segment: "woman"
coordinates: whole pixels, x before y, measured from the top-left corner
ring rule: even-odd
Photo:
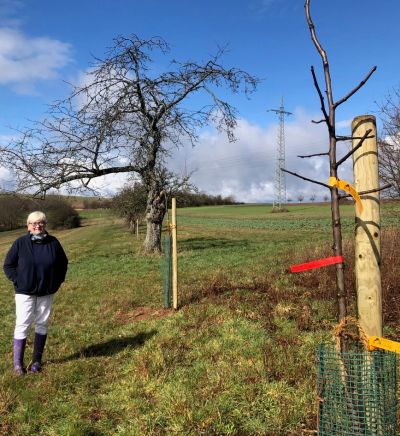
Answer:
[[[15,290],[16,318],[13,346],[13,354],[14,372],[18,375],[22,375],[26,372],[23,362],[27,336],[32,323],[35,322],[35,335],[32,362],[29,368],[31,372],[37,373],[41,371],[42,356],[47,336],[49,315],[50,317],[54,293],[58,290],[66,275],[68,261],[62,246],[56,238],[48,234],[46,230],[46,215],[42,212],[36,211],[29,214],[27,221],[28,234],[18,238],[13,244],[6,257],[4,264],[4,270],[7,277],[13,282]]]

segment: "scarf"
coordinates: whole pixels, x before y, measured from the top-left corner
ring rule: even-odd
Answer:
[[[47,235],[46,231],[45,233],[33,234],[31,232],[31,236],[30,237],[32,242],[40,244],[44,242],[43,241]]]

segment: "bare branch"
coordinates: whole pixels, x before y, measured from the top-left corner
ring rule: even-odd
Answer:
[[[352,148],[346,155],[337,162],[336,163],[336,168],[337,168],[343,163],[351,156],[362,146],[364,142],[368,137],[369,133],[373,130],[369,128],[361,138],[357,145]]]
[[[309,182],[323,186],[329,189],[331,189],[332,188],[328,185],[324,183],[308,178],[300,175],[296,173],[290,171],[283,168],[280,168],[281,170],[294,176]]]
[[[324,119],[322,120],[317,121],[313,120],[311,121],[312,123],[317,124],[326,123],[326,120]]]
[[[336,108],[340,105],[346,101],[360,89],[368,80],[375,71],[376,71],[377,67],[375,66],[371,68],[371,69],[364,79],[351,91],[344,97],[333,104],[334,108]]]
[[[319,156],[325,156],[329,155],[329,152],[323,152],[325,153],[320,153],[308,155],[299,155],[296,157],[303,158],[309,158]]]
[[[366,195],[368,194],[377,192],[388,189],[392,187],[392,184],[387,184],[379,188],[377,188],[370,190],[358,192],[358,194],[359,196]],[[346,195],[339,195],[339,198],[348,198],[352,196],[349,194]]]
[[[332,90],[330,73],[328,60],[326,52],[323,48],[318,39],[316,35],[315,28],[310,13],[310,0],[305,0],[305,10],[306,18],[310,32],[312,40],[317,50],[321,57],[323,64],[324,74],[326,86],[326,92],[330,109],[333,105],[333,97]],[[333,126],[330,119],[327,115],[326,111],[323,110],[324,115],[327,120],[327,124],[330,131],[333,131],[334,125]],[[317,88],[319,94],[321,100],[321,89]],[[315,74],[312,75],[316,80]]]
[[[321,56],[324,63],[327,63],[327,58],[326,53],[320,44],[316,36],[315,29],[315,27],[311,18],[310,11],[310,0],[306,0],[305,2],[305,6],[306,18],[309,28],[311,35],[312,40],[317,49],[317,50]]]
[[[311,70],[311,71],[315,87],[319,96],[321,105],[321,109],[325,118],[324,120],[327,125],[329,130],[331,130],[331,128],[328,114],[325,107],[324,98],[318,83],[314,69],[312,65]],[[321,120],[319,123],[324,121]]]
[[[337,134],[336,139],[338,141],[346,141],[358,139],[362,139],[362,137],[348,136],[338,136]],[[364,139],[372,139],[376,136],[369,136]]]
[[[380,118],[382,122],[382,132],[378,141],[379,153],[379,170],[381,181],[385,183],[391,183],[392,187],[385,195],[396,199],[400,198],[400,112],[400,88],[396,87],[386,95],[382,103],[378,103]]]

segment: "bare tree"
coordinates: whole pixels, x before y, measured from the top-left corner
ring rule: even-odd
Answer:
[[[136,222],[144,217],[147,203],[147,197],[146,188],[141,183],[134,183],[136,184],[126,186],[119,190],[119,192],[112,198],[112,208],[116,213],[124,218],[129,226],[131,233],[136,233]]]
[[[383,182],[391,185],[387,192],[388,195],[393,198],[400,198],[400,89],[398,88],[387,96],[384,102],[380,106],[380,114],[383,125],[383,129],[378,142],[379,152],[379,165],[380,177]]]
[[[323,116],[322,120],[312,121],[315,123],[325,123],[327,127],[329,136],[329,146],[328,151],[310,155],[298,156],[304,158],[311,158],[315,156],[327,156],[329,160],[330,172],[330,176],[338,179],[338,169],[353,153],[361,147],[366,139],[369,138],[370,130],[362,137],[357,138],[350,136],[338,136],[336,133],[336,109],[350,98],[362,87],[375,71],[376,67],[372,68],[360,83],[343,97],[335,101],[333,95],[332,83],[331,79],[330,68],[327,54],[317,37],[314,24],[311,17],[310,10],[310,0],[305,0],[305,13],[312,40],[320,57],[321,57],[325,87],[325,97],[320,86],[313,66],[311,72],[315,88],[318,94]],[[293,175],[302,179],[324,187],[330,190],[331,196],[331,215],[333,238],[333,251],[335,256],[342,256],[343,252],[342,247],[342,235],[340,215],[339,201],[343,196],[339,195],[338,188],[330,186],[326,183],[321,182],[311,179],[290,171],[283,169],[285,171]],[[347,306],[345,285],[344,278],[344,264],[340,263],[336,265],[336,279],[339,320],[347,316]],[[357,145],[349,152],[339,159],[337,147],[339,141],[358,140]],[[369,192],[380,190],[377,186],[377,189]],[[325,100],[326,95],[327,103]]]
[[[17,190],[40,193],[65,185],[71,189],[77,189],[75,181],[80,181],[80,187],[87,188],[95,177],[119,173],[136,173],[146,188],[147,196],[146,216],[147,230],[144,246],[145,252],[157,252],[161,250],[161,227],[165,211],[165,192],[162,175],[166,173],[165,160],[173,146],[178,146],[185,139],[194,144],[198,141],[198,130],[211,122],[232,141],[236,124],[236,109],[217,95],[218,88],[225,87],[234,92],[242,91],[248,93],[254,90],[258,79],[237,68],[225,68],[220,62],[225,50],[220,50],[203,63],[171,61],[169,71],[157,75],[151,68],[151,53],[157,50],[163,54],[169,52],[168,44],[161,38],[143,40],[132,34],[129,38],[118,37],[104,59],[97,59],[88,75],[86,85],[74,87],[69,98],[51,105],[48,118],[22,133],[18,140],[1,149],[0,164],[12,169],[16,176]],[[198,101],[191,98],[195,94],[202,94]]]

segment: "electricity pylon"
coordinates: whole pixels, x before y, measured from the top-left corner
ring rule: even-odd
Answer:
[[[286,188],[285,173],[280,169],[285,167],[285,139],[284,122],[285,116],[291,115],[292,113],[284,110],[283,97],[281,99],[281,105],[279,109],[269,109],[269,111],[276,113],[279,117],[279,127],[278,140],[276,152],[275,171],[274,192],[273,211],[284,211],[286,203]]]

